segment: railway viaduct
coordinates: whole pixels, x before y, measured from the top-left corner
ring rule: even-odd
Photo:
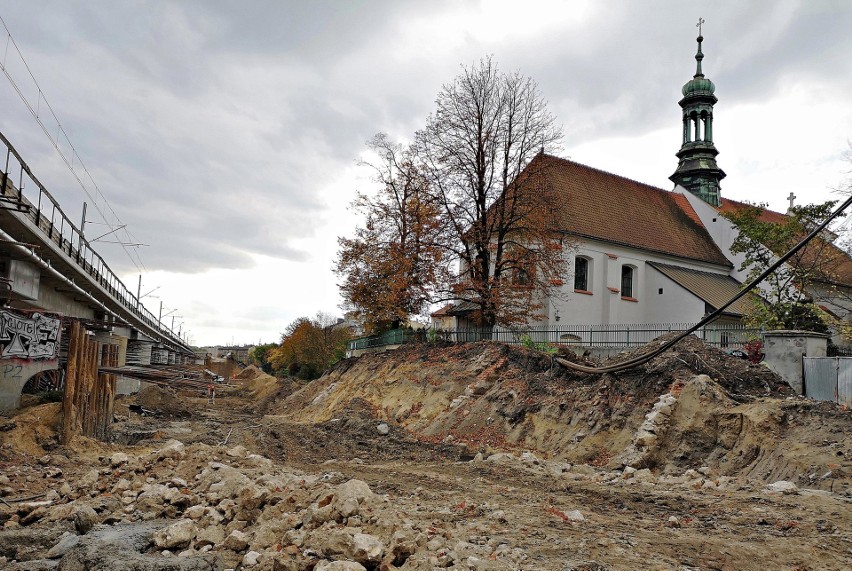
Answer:
[[[6,137],[0,132],[0,281],[0,413],[19,407],[22,388],[32,377],[53,371],[56,378],[63,377],[67,361],[69,323],[78,321],[89,338],[117,358],[117,366],[178,365],[192,362],[194,358],[191,348],[147,309],[114,273],[31,170]]]

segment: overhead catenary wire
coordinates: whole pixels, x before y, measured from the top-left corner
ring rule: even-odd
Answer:
[[[852,204],[852,196],[850,196],[827,218],[796,245],[772,264],[757,277],[740,290],[736,295],[692,327],[649,353],[618,363],[601,367],[591,367],[571,362],[562,358],[555,358],[556,362],[567,368],[581,372],[590,373],[614,373],[634,368],[649,361],[667,350],[702,327],[710,323],[722,315],[727,308],[746,295],[767,277],[803,248],[815,237],[825,230],[830,223]]]
[[[30,67],[19,48],[4,19],[0,15],[0,20],[7,34],[7,41],[0,67],[10,84],[16,92],[77,182],[107,225],[111,227],[123,225],[122,221],[102,192],[78,153],[35,77]],[[32,104],[8,70],[7,59],[11,44],[37,90],[37,100],[34,108]],[[126,227],[123,230],[128,239],[122,242],[118,242],[136,268],[140,273],[147,269],[138,251],[127,246],[134,246],[138,241]],[[41,119],[41,103],[42,99],[57,127],[56,137],[52,136],[47,127]],[[95,190],[96,197],[92,193],[82,179],[74,165],[75,159]],[[61,133],[71,150],[70,160],[59,146],[59,134]],[[101,208],[97,197],[101,198],[103,203],[117,223],[112,223]],[[119,227],[115,231],[123,229]]]

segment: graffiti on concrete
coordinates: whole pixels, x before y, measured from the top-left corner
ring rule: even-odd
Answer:
[[[36,313],[29,315],[23,315],[6,310],[0,310],[0,346],[2,350],[0,358],[16,358],[33,360],[50,359],[57,357],[61,324],[60,319]]]

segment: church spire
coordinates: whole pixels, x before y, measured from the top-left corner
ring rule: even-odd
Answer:
[[[712,140],[713,106],[718,101],[714,94],[716,86],[702,73],[702,63],[704,56],[702,49],[703,38],[701,30],[704,19],[700,18],[697,25],[699,32],[697,39],[696,72],[692,80],[688,81],[682,88],[683,98],[678,102],[682,109],[683,129],[683,145],[676,155],[679,159],[679,164],[674,174],[669,177],[674,183],[683,187],[710,204],[718,207],[721,203],[719,181],[725,177],[725,173],[717,166],[715,158],[718,154]]]
[[[699,28],[699,35],[697,39],[698,45],[697,52],[695,58],[697,63],[696,72],[694,78],[704,77],[701,66],[704,56],[702,52],[702,47],[703,37],[701,34],[701,26],[704,22],[703,18],[699,18],[698,26]]]

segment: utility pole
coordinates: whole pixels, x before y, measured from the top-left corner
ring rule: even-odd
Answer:
[[[161,327],[162,312],[163,308],[163,303],[161,299],[159,307],[158,322],[158,326]]]
[[[82,211],[82,217],[81,221],[80,232],[82,237],[85,237],[84,231],[86,220],[86,216],[87,204],[84,200]]]
[[[137,296],[137,308],[141,303],[141,290],[142,276],[140,273],[138,281]]]

